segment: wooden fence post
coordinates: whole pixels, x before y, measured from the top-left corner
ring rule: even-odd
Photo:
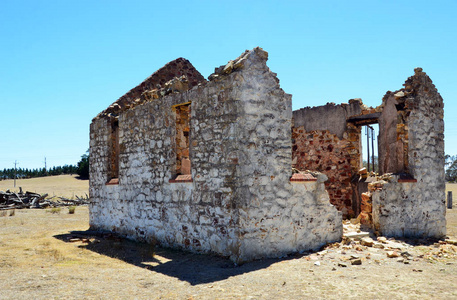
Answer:
[[[452,191],[448,191],[447,202],[447,207],[448,209],[452,209]]]

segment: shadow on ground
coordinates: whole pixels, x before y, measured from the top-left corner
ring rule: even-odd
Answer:
[[[266,268],[272,264],[281,261],[281,259],[266,259],[251,262],[238,266],[228,259],[212,255],[198,254],[156,246],[144,243],[136,242],[123,238],[111,233],[103,233],[89,230],[87,231],[73,231],[67,234],[55,235],[54,237],[65,242],[83,242],[79,247],[113,258],[119,259],[125,262],[148,270],[177,278],[188,282],[192,285],[210,283],[224,280],[230,277]],[[304,256],[302,254],[295,257],[289,257],[288,259]]]

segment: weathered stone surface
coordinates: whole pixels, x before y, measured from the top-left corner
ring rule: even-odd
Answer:
[[[201,252],[212,252],[231,257],[236,263],[263,257],[277,257],[293,252],[318,249],[325,244],[340,240],[342,235],[342,216],[330,203],[323,183],[328,177],[319,175],[316,181],[304,182],[290,182],[292,154],[290,127],[292,118],[291,97],[280,88],[276,77],[266,65],[267,53],[259,48],[244,53],[227,68],[219,68],[210,82],[179,92],[162,88],[155,92],[143,92],[137,105],[119,112],[119,185],[106,185],[110,151],[109,130],[110,121],[102,114],[91,123],[91,139],[90,154],[91,172],[90,191],[91,195],[90,224],[94,228],[111,230],[133,238],[159,242],[163,245]],[[185,114],[178,115],[175,111],[184,104],[190,105],[190,119],[188,131],[185,122],[177,122],[177,116],[184,118]],[[176,175],[186,173],[189,159],[192,179],[182,182],[174,179]]]
[[[354,144],[346,139],[340,139],[338,136],[327,131],[306,131],[304,127],[294,127],[292,132],[293,146],[292,144],[294,167],[298,170],[315,170],[323,173],[329,178],[325,183],[332,204],[342,211],[344,216],[354,215],[352,207],[352,198],[353,190],[351,184],[353,166],[357,165],[354,169],[358,169],[359,158],[358,153],[358,147],[354,155],[350,152],[355,149]]]
[[[431,237],[442,238],[445,234],[444,189],[440,188],[441,183],[437,183],[433,184],[434,179],[421,176],[423,181],[415,183],[400,183],[396,180],[384,185],[382,190],[378,190],[373,193],[373,223],[375,228],[380,234],[390,237]],[[394,178],[399,178],[395,175]],[[440,197],[441,193],[443,198]]]
[[[337,105],[334,103],[328,103],[324,106],[308,107],[293,111],[294,127],[299,127],[303,126],[305,131],[310,132],[315,130],[320,131],[327,131],[332,134],[336,135],[339,139],[343,139],[344,134],[347,130],[347,118],[361,114],[363,109],[363,105],[360,99],[351,99],[348,103]]]
[[[403,89],[394,93],[388,92],[383,100],[383,112],[379,120],[380,130],[379,164],[382,172],[401,173],[374,193],[373,198],[373,219],[376,228],[382,235],[400,237],[431,237],[440,238],[445,235],[445,210],[444,150],[444,143],[443,100],[430,79],[421,68],[417,68],[414,75],[405,82]],[[408,173],[411,180],[400,180],[403,173]]]
[[[428,77],[420,68],[407,80],[403,89],[387,93],[381,106],[374,108],[365,107],[359,99],[353,99],[346,104],[301,109],[292,113],[290,96],[280,88],[279,81],[266,65],[268,54],[260,48],[256,48],[217,68],[208,83],[187,60],[179,59],[166,65],[99,114],[91,123],[90,162],[91,227],[115,231],[130,237],[200,252],[212,252],[231,257],[236,263],[263,257],[277,257],[292,252],[316,249],[327,243],[340,240],[342,235],[341,215],[357,218],[362,224],[373,225],[378,234],[399,237],[443,237],[445,233],[444,178],[443,100]],[[362,170],[361,145],[361,126],[380,121],[379,150],[380,171],[396,173],[377,177]],[[314,176],[292,176],[292,166],[301,171],[308,170]],[[345,238],[350,242],[359,237]]]

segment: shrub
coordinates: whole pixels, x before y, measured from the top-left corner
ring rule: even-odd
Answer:
[[[68,209],[68,213],[70,214],[74,214],[75,212],[76,206],[69,206]]]

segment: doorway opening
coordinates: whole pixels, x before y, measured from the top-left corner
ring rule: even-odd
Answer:
[[[370,172],[377,173],[379,172],[378,161],[378,144],[379,124],[369,124],[362,126],[362,132],[361,130],[362,135],[361,139],[362,145],[362,164],[361,169],[362,167],[366,168],[368,173],[370,174]]]

